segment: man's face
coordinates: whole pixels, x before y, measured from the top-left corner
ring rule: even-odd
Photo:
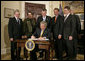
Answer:
[[[43,30],[46,28],[44,24],[40,24],[40,28]]]
[[[58,10],[54,10],[54,15],[58,15],[59,13],[59,11]]]
[[[64,10],[64,14],[68,14],[70,11],[71,10],[65,9]]]
[[[42,11],[42,16],[46,16],[47,12],[46,11]]]
[[[20,13],[19,12],[15,12],[14,16],[15,15],[18,19],[20,17]]]
[[[31,18],[33,17],[31,13],[28,13],[28,18],[32,19]]]

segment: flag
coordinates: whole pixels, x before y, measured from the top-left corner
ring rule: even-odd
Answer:
[[[60,3],[59,10],[59,14],[62,16],[64,16],[61,4]]]

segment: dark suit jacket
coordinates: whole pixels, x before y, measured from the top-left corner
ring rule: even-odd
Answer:
[[[74,16],[73,16],[70,14],[64,23],[63,31],[64,39],[67,39],[68,40],[70,35],[71,36],[72,36],[74,40],[76,38],[77,34],[76,30],[75,27],[76,29],[75,21],[76,21]]]
[[[62,16],[58,15],[57,20],[56,18],[56,23],[54,22],[55,20],[55,15],[52,19],[52,30],[54,38],[58,38],[57,37],[60,33],[62,36],[63,27],[64,21],[63,23],[64,20]]]
[[[46,20],[45,20],[47,23],[47,28],[51,29],[51,17],[50,16],[46,16]],[[40,22],[43,21],[43,17],[41,16],[40,15],[37,19],[36,27],[40,27]]]
[[[44,34],[43,32],[42,37],[45,37],[50,39],[50,31],[47,27],[44,31]],[[39,38],[41,33],[41,29],[40,28],[36,28],[36,30],[33,35],[37,38]]]
[[[81,24],[80,19],[78,15],[73,14],[74,18],[75,16],[76,21],[75,25],[76,23],[76,29],[78,34],[80,34],[81,28]]]
[[[23,34],[22,27],[23,25],[21,24],[23,24],[21,19],[18,20],[20,20],[20,24],[18,24],[17,19],[16,21],[15,17],[11,18],[9,18],[8,28],[9,38],[12,38],[17,39],[21,38],[21,37]]]

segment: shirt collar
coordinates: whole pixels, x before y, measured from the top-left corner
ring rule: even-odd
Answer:
[[[58,16],[59,15],[55,15],[56,19]]]
[[[19,18],[18,19],[15,15],[15,19],[18,20]]]
[[[43,18],[46,18],[46,16],[43,16]]]

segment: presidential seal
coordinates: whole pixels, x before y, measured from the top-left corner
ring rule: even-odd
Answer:
[[[33,40],[28,40],[27,42],[26,40],[25,46],[28,51],[31,51],[35,48],[35,44]]]

